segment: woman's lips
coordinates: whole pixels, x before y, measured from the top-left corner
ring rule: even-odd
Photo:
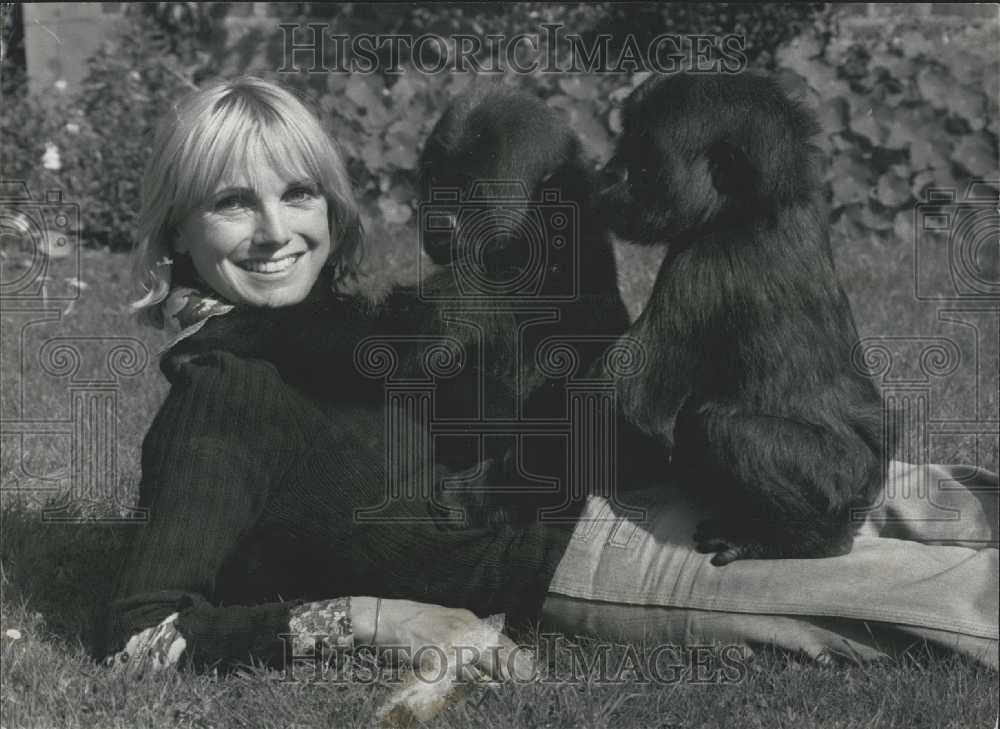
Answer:
[[[247,260],[241,261],[237,264],[240,268],[249,272],[263,274],[274,274],[283,272],[289,269],[298,261],[302,254],[288,255],[278,259],[254,260]]]

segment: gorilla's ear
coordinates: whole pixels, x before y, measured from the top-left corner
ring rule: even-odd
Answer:
[[[742,149],[735,145],[724,141],[713,143],[707,150],[709,169],[714,187],[721,194],[732,195],[749,194],[753,189],[755,174],[749,159]]]

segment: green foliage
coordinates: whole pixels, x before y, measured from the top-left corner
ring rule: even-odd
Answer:
[[[66,199],[80,203],[85,240],[120,248],[130,247],[151,131],[169,101],[211,76],[253,72],[298,87],[314,104],[335,137],[344,144],[360,202],[369,219],[393,226],[410,223],[417,204],[416,161],[421,143],[449,98],[471,81],[467,74],[425,74],[404,61],[404,74],[276,74],[282,49],[280,34],[273,32],[277,22],[326,22],[331,30],[350,36],[364,33],[505,35],[508,39],[521,32],[541,33],[543,23],[561,23],[564,32],[592,39],[596,33],[612,33],[612,53],[630,33],[641,43],[656,34],[745,34],[749,59],[767,66],[777,45],[813,16],[817,6],[639,3],[626,8],[613,3],[523,3],[414,5],[346,4],[271,4],[267,35],[252,26],[230,26],[221,21],[235,9],[227,4],[157,3],[131,7],[112,40],[91,59],[86,78],[76,96],[54,90],[32,97],[6,73],[0,127],[4,178],[25,180],[36,195],[48,189],[63,189]],[[582,138],[586,155],[596,164],[607,159],[619,122],[617,104],[632,86],[624,74],[577,74],[537,72],[518,76],[516,83],[548,99]],[[555,51],[565,60],[570,49],[562,46]],[[383,51],[381,61],[388,67],[390,59]]]
[[[1000,65],[993,51],[999,38],[995,28],[967,29],[952,38],[927,27],[921,31],[886,27],[876,37],[852,34],[839,27],[834,17],[825,28],[804,35],[778,53],[778,65],[795,73],[806,82],[805,101],[818,112],[824,131],[821,142],[831,161],[828,172],[834,216],[852,234],[892,236],[904,241],[912,238],[912,209],[930,187],[951,188],[961,197],[971,179],[982,178],[999,181],[997,108]]]
[[[598,33],[612,34],[612,49],[631,33],[641,44],[657,34],[741,34],[752,67],[789,69],[806,80],[806,101],[817,110],[825,129],[822,143],[831,160],[828,172],[835,217],[852,230],[909,236],[910,207],[929,185],[960,187],[968,177],[997,177],[997,61],[988,54],[997,38],[947,43],[916,31],[886,32],[873,39],[853,38],[836,25],[835,14],[816,15],[817,5],[634,4],[626,8],[612,3],[570,4],[523,3],[392,7],[368,4],[271,6],[276,22],[325,22],[338,33],[467,34],[538,32],[544,23],[557,23],[588,40]],[[130,246],[151,129],[170,100],[214,74],[258,73],[295,86],[308,97],[346,152],[356,192],[368,219],[390,227],[410,224],[417,206],[417,154],[446,101],[472,80],[470,73],[422,73],[404,58],[402,74],[318,73],[276,74],[282,49],[279,35],[227,30],[220,20],[231,8],[187,3],[158,3],[131,11],[114,40],[91,60],[88,76],[74,99],[55,91],[33,98],[6,72],[0,126],[4,177],[27,180],[32,191],[60,189],[80,204],[86,239],[120,247]],[[614,135],[621,129],[619,104],[643,74],[537,72],[493,80],[514,83],[539,95],[560,112],[582,140],[586,156],[596,165],[609,158]],[[781,44],[811,23],[811,30],[791,44]],[[569,57],[567,47],[554,49],[561,60]],[[52,149],[58,150],[58,170],[52,168]]]
[[[80,204],[83,232],[88,242],[119,248],[131,247],[134,223],[140,204],[141,175],[148,155],[151,131],[170,101],[186,89],[195,87],[191,73],[206,56],[197,52],[193,35],[164,36],[153,19],[137,13],[120,24],[119,33],[90,59],[88,72],[77,95],[71,96],[55,88],[37,96],[28,94],[23,84],[15,91],[14,104],[5,103],[0,118],[4,178],[26,181],[34,196],[51,189],[62,190],[66,199]]]
[[[744,51],[752,66],[770,69],[774,64],[774,55],[779,47],[809,25],[823,7],[821,3],[603,3],[602,21],[595,31],[610,33],[619,40],[629,34],[635,35],[642,44],[657,35],[666,33],[683,35],[690,34],[718,36],[733,34],[745,37]]]

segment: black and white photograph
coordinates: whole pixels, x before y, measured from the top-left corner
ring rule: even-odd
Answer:
[[[0,4],[0,728],[307,729],[342,727],[669,729],[719,727],[996,729],[1000,707],[1000,53],[1000,7],[996,3],[105,2]]]

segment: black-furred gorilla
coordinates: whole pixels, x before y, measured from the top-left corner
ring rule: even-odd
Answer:
[[[601,210],[621,236],[643,243],[670,243],[650,300],[628,334],[644,343],[650,361],[641,376],[618,381],[621,403],[629,420],[672,447],[677,476],[706,501],[714,517],[699,526],[695,538],[701,552],[714,552],[713,565],[744,558],[828,556],[849,552],[855,530],[851,511],[873,503],[883,483],[891,438],[883,438],[883,403],[872,377],[852,367],[852,350],[858,338],[849,303],[835,276],[816,150],[810,139],[820,130],[813,116],[768,77],[746,75],[681,75],[647,80],[626,101],[623,133],[608,171],[619,176],[600,194]]]
[[[438,438],[434,460],[457,473],[457,488],[439,496],[445,504],[464,508],[471,523],[533,520],[543,507],[571,519],[582,504],[581,494],[568,505],[567,447],[561,439],[517,424],[527,419],[558,421],[567,418],[566,377],[544,372],[536,358],[547,337],[585,336],[594,340],[573,342],[578,374],[603,372],[602,359],[628,327],[628,314],[619,292],[613,249],[592,207],[592,174],[583,163],[578,141],[557,113],[535,97],[497,85],[480,87],[455,99],[429,136],[420,163],[424,201],[434,201],[423,232],[425,250],[441,266],[418,286],[398,286],[377,302],[345,295],[312,295],[302,304],[276,309],[237,308],[227,316],[212,318],[198,335],[177,345],[192,352],[220,348],[273,361],[286,379],[331,405],[382,407],[384,384],[361,375],[355,365],[355,347],[366,337],[409,335],[409,341],[394,340],[404,374],[421,375],[428,359],[442,356],[435,342],[446,336],[459,342],[465,355],[457,374],[439,380],[433,411],[439,419],[507,421],[480,449],[473,435]],[[662,447],[633,429],[619,458],[620,467],[640,468],[644,458],[660,467],[667,463]],[[629,430],[618,413],[617,428]]]

